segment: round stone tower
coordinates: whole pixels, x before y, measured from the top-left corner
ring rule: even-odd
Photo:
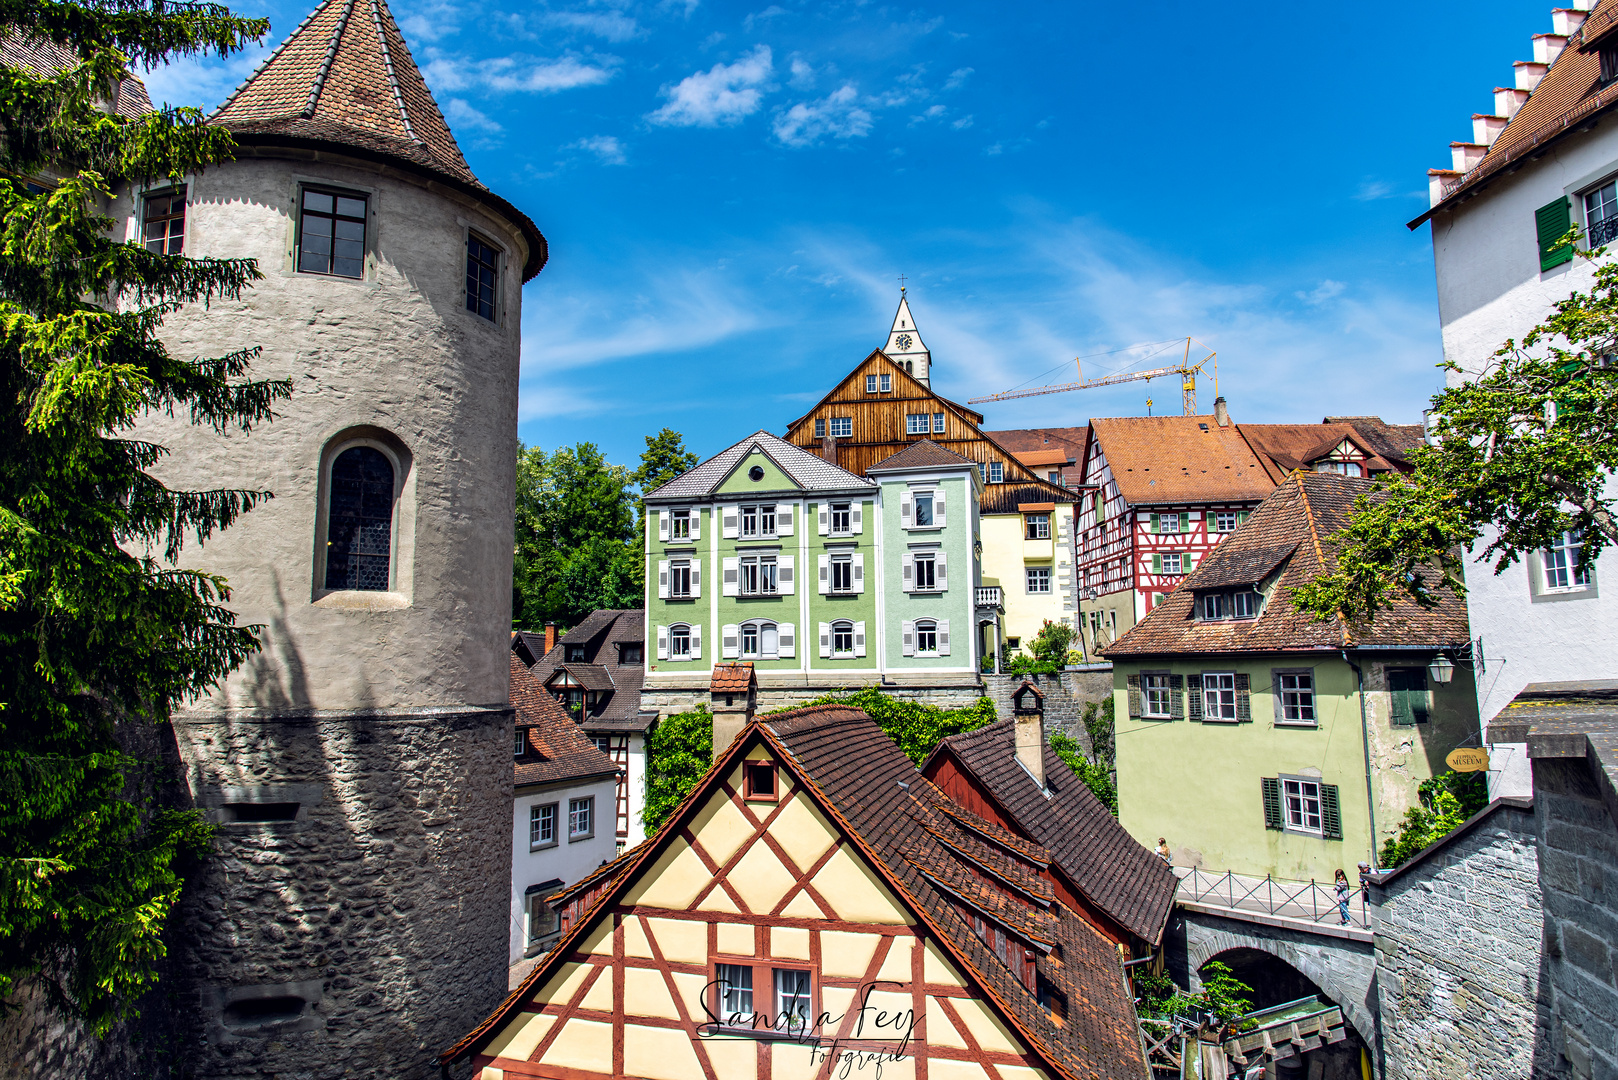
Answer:
[[[120,207],[130,239],[196,256],[255,257],[265,278],[238,301],[182,311],[166,321],[165,338],[176,357],[214,357],[260,345],[252,377],[292,379],[295,389],[275,420],[242,437],[156,418],[144,434],[174,451],[159,469],[171,487],[269,489],[275,497],[186,555],[185,563],[226,576],[241,623],[262,624],[263,649],[213,693],[176,716],[175,732],[192,797],[220,826],[214,853],[190,883],[172,942],[197,1076],[431,1076],[430,1059],[480,1021],[505,994],[510,876],[511,722],[508,676],[521,288],[546,262],[546,241],[531,221],[472,175],[383,0],[325,0],[210,119],[234,132],[237,159],[173,186],[165,180],[129,194]]]

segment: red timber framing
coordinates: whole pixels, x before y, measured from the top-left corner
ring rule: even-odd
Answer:
[[[574,921],[550,954],[492,1016],[438,1060],[445,1065],[470,1059],[472,1076],[532,1077],[553,1080],[610,1080],[647,1075],[628,1069],[628,1040],[660,1030],[682,1032],[696,1057],[692,1080],[729,1080],[715,1044],[754,1043],[754,1080],[835,1080],[848,1053],[889,1054],[901,1046],[917,1080],[929,1080],[929,1061],[972,1062],[988,1080],[1014,1080],[1005,1067],[1028,1067],[1056,1080],[1079,1080],[1060,1061],[1038,1050],[1039,1043],[913,898],[810,780],[800,775],[766,728],[755,723],[737,739],[657,836],[569,891]],[[714,965],[724,963],[754,967],[754,1012],[774,1013],[773,982],[761,984],[758,975],[774,968],[810,972],[811,1007],[823,1046],[836,1038],[835,1048],[816,1053],[777,1032],[716,1033],[712,1025],[721,1012]],[[851,857],[877,876],[907,922],[850,921],[815,882],[838,855]],[[684,842],[708,878],[682,907],[630,902],[640,881],[669,853],[676,839]],[[772,831],[784,813],[807,802],[831,825],[831,843],[802,865]],[[542,1062],[574,1022],[610,1027],[611,1061],[602,1056],[597,1070]],[[750,909],[741,865],[761,844],[789,871],[791,881],[767,911]],[[737,812],[747,831],[729,854],[709,852],[694,819],[721,798]],[[748,797],[732,779],[750,751],[760,747],[778,769],[773,802]],[[518,1030],[523,1017],[551,1018],[542,1035],[518,1056],[485,1052],[496,1037]],[[645,986],[648,975],[663,987],[670,1007],[660,1016],[629,1007],[632,985]],[[1019,1045],[985,1046],[971,1020],[985,1006]],[[695,941],[681,926],[706,938],[706,959],[669,957],[662,941]],[[857,976],[847,969],[849,934],[876,939],[869,959]],[[927,1029],[929,1008],[949,1021],[956,1046],[930,1041]],[[783,958],[778,942],[784,930],[806,945],[803,956]],[[883,997],[890,1026],[857,1006],[866,998]],[[839,936],[840,962],[827,963],[828,935]],[[536,1003],[535,992],[549,985],[566,994]],[[913,1021],[900,1027],[903,1000]],[[573,964],[579,967],[558,983],[553,980]],[[904,964],[903,981],[889,960]],[[700,994],[693,995],[696,977],[704,981]],[[801,1069],[807,1052],[814,1071]]]
[[[629,738],[627,734],[591,732],[590,737],[597,747],[607,754],[620,771],[616,788],[616,836],[620,842],[626,842],[629,834],[628,745]]]
[[[1037,843],[1025,833],[975,777],[963,770],[947,748],[929,762],[925,775],[961,807],[1037,847]],[[1043,874],[1051,883],[1057,900],[1116,945],[1131,946],[1135,936],[1084,897],[1056,862],[1047,862]]]

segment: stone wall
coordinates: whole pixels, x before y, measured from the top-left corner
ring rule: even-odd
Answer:
[[[1112,696],[1112,664],[1093,664],[1055,674],[1000,675],[986,674],[982,676],[986,694],[994,701],[998,718],[1010,718],[1014,713],[1013,696],[1025,682],[1033,685],[1043,696],[1044,728],[1047,735],[1062,732],[1077,740],[1087,755],[1093,755],[1090,736],[1082,721],[1087,704],[1103,702]]]
[[[1543,914],[1534,812],[1525,806],[1499,802],[1464,832],[1372,887],[1372,903],[1381,906],[1375,939],[1385,1076],[1414,1079],[1483,1076],[1504,1080],[1533,1076],[1536,1051],[1543,1054],[1547,1020],[1541,965]]]
[[[1536,757],[1533,763],[1535,812],[1540,839],[1539,866],[1545,925],[1541,978],[1549,985],[1552,1017],[1548,1042],[1536,1057],[1534,1076],[1571,1077],[1580,1080],[1618,1080],[1618,826],[1613,813],[1612,771],[1594,770],[1586,757]],[[1606,735],[1606,746],[1618,745],[1618,738]]]

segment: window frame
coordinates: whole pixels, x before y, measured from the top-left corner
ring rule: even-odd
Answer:
[[[1238,512],[1234,511],[1216,511],[1212,512],[1215,521],[1215,527],[1213,531],[1220,534],[1231,533],[1237,530],[1240,524]]]
[[[817,418],[814,422],[815,438],[822,438],[826,437],[827,429],[827,423],[825,418]]]
[[[933,550],[912,552],[912,592],[925,593],[939,592],[936,572],[937,552]],[[927,585],[922,585],[922,565],[926,566]]]
[[[1141,671],[1141,706],[1143,718],[1163,720],[1174,719],[1172,673],[1165,671]],[[1153,693],[1161,693],[1162,711],[1153,711]],[[1162,679],[1161,686],[1149,685],[1148,680]]]
[[[780,801],[780,772],[776,762],[772,759],[746,759],[743,763],[743,800],[749,802],[759,802],[776,803]],[[768,772],[770,779],[770,789],[762,793],[756,785],[755,769],[761,774]]]
[[[293,268],[295,274],[331,279],[354,281],[367,281],[370,275],[370,243],[373,232],[370,225],[374,193],[317,182],[299,182],[297,189]],[[361,241],[360,272],[356,275],[341,274],[332,269],[323,271],[307,269],[303,266],[306,214],[311,213],[333,220],[333,251],[326,254],[331,263],[335,267],[336,219],[354,221],[353,215],[338,215],[336,202],[337,198],[358,199],[364,203],[363,230]],[[305,206],[305,196],[309,193],[333,196],[333,212],[309,211]]]
[[[534,893],[529,896],[528,929],[527,948],[531,949],[547,938],[560,933],[560,912],[549,908],[545,903],[545,893]]]
[[[383,440],[367,436],[337,438],[329,443],[322,468],[322,481],[318,511],[318,520],[316,594],[317,598],[334,594],[398,594],[402,576],[399,561],[402,528],[401,511],[409,464],[396,449]],[[332,504],[335,494],[334,470],[339,458],[358,447],[377,451],[387,460],[393,472],[391,506],[389,524],[388,579],[384,589],[359,589],[329,585],[330,575],[329,557],[332,540]]]
[[[936,492],[930,489],[912,491],[912,507],[911,528],[920,529],[928,529],[937,528],[936,521]],[[921,521],[923,500],[925,500],[927,518],[926,522]]]
[[[1025,571],[1025,594],[1030,595],[1048,595],[1052,593],[1051,582],[1051,566],[1026,566]],[[1036,576],[1040,576],[1042,587],[1036,587]]]
[[[1272,690],[1275,714],[1274,722],[1278,726],[1309,728],[1320,727],[1319,712],[1319,691],[1313,667],[1272,669]],[[1308,693],[1308,703],[1289,706],[1287,702],[1288,694]],[[1309,718],[1287,716],[1288,708],[1309,709]],[[1286,679],[1308,679],[1309,685],[1306,689],[1296,686],[1288,688]]]
[[[1205,722],[1234,723],[1239,722],[1238,695],[1235,670],[1199,672],[1199,691],[1203,696],[1202,718]],[[1210,690],[1208,679],[1223,679],[1228,677],[1231,681],[1230,686],[1216,685],[1212,691],[1220,696],[1215,699],[1217,708],[1210,711],[1208,695]],[[1224,702],[1220,699],[1228,689],[1230,696],[1229,707],[1231,711],[1229,716],[1223,715]]]
[[[987,468],[987,482],[992,483],[1000,483],[1004,482],[1004,463],[999,461],[989,461]]]
[[[1051,514],[1047,512],[1031,512],[1024,515],[1025,523],[1025,540],[1046,540],[1051,538]]]
[[[930,434],[930,413],[906,413],[906,435],[923,435]]]
[[[938,622],[933,619],[928,618],[915,620],[913,625],[914,641],[914,655],[920,657],[938,657],[940,654],[938,650]],[[932,644],[930,648],[924,648],[922,644],[922,637],[923,633],[931,634]]]
[[[848,553],[834,553],[828,559],[829,575],[829,593],[839,595],[850,595],[854,593],[853,580],[853,555]],[[839,576],[846,578],[846,584],[839,586]]]
[[[527,729],[519,724],[514,729],[515,736],[514,741],[514,758],[520,758],[524,756],[527,748]]]
[[[936,434],[944,434],[946,430],[946,414],[942,412],[936,412],[932,414],[932,422],[931,433]]]
[[[879,380],[877,374],[867,374],[866,378],[865,393],[872,394],[878,393]]]
[[[669,582],[668,599],[692,599],[691,582],[692,559],[678,559],[669,561]],[[683,579],[684,585],[683,590],[677,589],[676,582]]]
[[[529,841],[529,850],[533,851],[556,847],[559,843],[560,819],[558,802],[530,804]],[[545,810],[550,810],[549,819],[550,840],[543,839],[544,825],[546,817]],[[541,839],[535,839],[537,833]]]
[[[818,970],[813,963],[788,959],[716,954],[711,956],[708,965],[708,987],[713,992],[706,1004],[718,1021],[699,1026],[711,1033],[767,1041],[782,1039],[802,1040],[805,1031],[811,1028],[820,1004],[820,982]],[[782,1015],[779,972],[790,972],[807,976],[808,986],[807,1023],[802,1027],[778,1024]],[[749,986],[746,991],[750,1008],[743,1010],[725,1008],[725,995],[735,991],[721,984],[721,968],[746,969]],[[750,1018],[764,1015],[773,1026],[762,1028],[752,1026],[742,1027],[725,1022],[743,1012]],[[761,992],[768,993],[768,1008],[760,1011],[758,997]]]
[[[595,797],[591,796],[573,797],[569,798],[568,843],[573,843],[589,840],[595,838],[596,818],[594,805]],[[576,814],[581,807],[588,823],[588,831],[576,832],[574,826]]]
[[[1257,619],[1262,606],[1260,594],[1254,591],[1242,591],[1231,594],[1230,619]],[[1242,612],[1243,606],[1249,609]]]
[[[670,541],[689,540],[692,515],[699,511],[689,508],[677,508],[669,510],[670,518]]]
[[[828,535],[835,536],[853,536],[852,525],[852,502],[846,503],[828,503]],[[841,516],[841,528],[839,528],[839,516]]]
[[[148,222],[155,221],[171,222],[178,219],[180,223],[179,239],[180,245],[176,250],[168,250],[175,237],[166,229],[161,239],[164,250],[155,253],[165,255],[183,255],[185,251],[185,241],[189,223],[188,186],[183,184],[143,191],[140,196],[140,219],[139,242],[145,250],[152,251],[147,233]],[[170,201],[171,212],[153,217],[149,213],[149,202],[163,197]],[[179,214],[172,213],[173,199],[180,199],[181,210]]]
[[[829,418],[828,429],[832,438],[852,438],[852,416],[834,417]]]
[[[669,654],[669,661],[689,661],[691,657],[691,624],[675,623],[668,626]],[[677,650],[676,645],[677,640],[684,643],[683,651]]]
[[[476,230],[468,227],[466,231],[466,269],[465,310],[470,314],[493,325],[499,325],[501,321],[501,280],[506,260],[504,248]],[[470,286],[474,264],[480,269],[487,269],[492,275],[492,280],[488,284],[490,294],[488,303],[489,313],[485,314],[472,306],[474,299]],[[474,249],[473,244],[479,245],[489,253],[492,261],[485,263]],[[482,305],[481,295],[476,298],[477,305]]]
[[[880,375],[879,389],[878,393],[885,393],[892,392],[892,373],[884,373]]]
[[[1281,791],[1281,806],[1283,831],[1324,839],[1325,811],[1321,790],[1324,785],[1322,778],[1280,774],[1278,778]],[[1289,785],[1294,785],[1298,787],[1299,815],[1303,824],[1294,824]],[[1313,799],[1317,824],[1312,827],[1308,825],[1308,796],[1303,789],[1314,788]]]
[[[779,596],[779,564],[777,555],[752,554],[738,557],[738,570],[737,593],[741,596]]]
[[[1580,568],[1578,562],[1584,546],[1581,535],[1575,530],[1567,530],[1562,533],[1557,542],[1550,547],[1539,551],[1540,571],[1540,594],[1545,595],[1561,595],[1582,593],[1594,589],[1596,583],[1593,564]],[[1551,584],[1552,572],[1558,573],[1563,580],[1564,584]]]
[[[831,646],[831,659],[852,659],[856,657],[854,644],[855,632],[853,620],[841,619],[830,622]],[[841,650],[838,646],[839,636],[846,633],[847,648]]]

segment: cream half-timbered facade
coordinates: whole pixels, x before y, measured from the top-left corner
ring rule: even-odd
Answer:
[[[447,1064],[468,1060],[481,1080],[542,1076],[556,1080],[793,1080],[860,1075],[898,1080],[1072,1080],[1145,1075],[1128,987],[1112,943],[1060,905],[1040,882],[1048,854],[949,803],[862,712],[822,705],[751,723],[652,841],[555,899],[570,927],[557,948],[491,1018],[440,1059]]]

